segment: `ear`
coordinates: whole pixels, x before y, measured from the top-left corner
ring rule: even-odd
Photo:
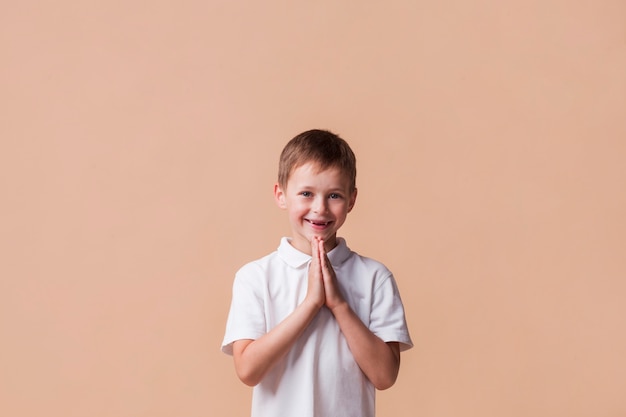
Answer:
[[[282,209],[286,209],[285,194],[283,190],[279,184],[275,182],[274,189],[274,196],[277,206]]]
[[[357,195],[357,190],[356,187],[352,193],[351,193],[349,201],[348,214],[352,210],[355,204]]]

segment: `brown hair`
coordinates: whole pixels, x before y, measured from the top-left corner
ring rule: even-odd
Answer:
[[[314,129],[299,134],[289,141],[282,151],[279,162],[278,182],[281,187],[285,188],[290,175],[297,168],[308,162],[313,162],[319,165],[320,170],[335,167],[340,169],[349,178],[351,190],[354,191],[356,187],[356,158],[348,143],[337,135],[329,131]]]

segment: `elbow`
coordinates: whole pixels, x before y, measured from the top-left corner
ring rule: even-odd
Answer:
[[[376,389],[381,391],[384,390],[391,388],[395,383],[397,379],[397,372],[395,372],[395,373],[387,375],[382,375],[372,382]]]
[[[385,390],[391,388],[395,383],[397,379],[399,372],[399,360],[391,363],[386,367],[384,366],[379,368],[379,372],[376,373],[371,380],[372,383],[377,390]]]
[[[395,342],[387,343],[392,354],[389,356],[389,360],[382,363],[377,369],[378,371],[372,379],[372,383],[377,390],[386,390],[394,385],[398,377],[400,365],[400,352],[399,343]]]
[[[252,353],[247,351],[247,347],[251,344],[252,340],[245,340],[243,341],[235,341],[233,348],[233,355],[235,371],[239,379],[246,385],[252,387],[258,385],[262,378],[265,371],[265,367],[260,367],[255,361],[251,361],[249,353]]]
[[[236,371],[237,375],[241,382],[242,382],[246,385],[252,387],[256,386],[261,381],[261,377],[252,372],[237,368]]]
[[[254,379],[239,377],[240,380],[246,385],[250,387],[253,387],[257,385],[261,381]]]

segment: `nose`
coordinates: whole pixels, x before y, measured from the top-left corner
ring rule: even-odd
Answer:
[[[313,204],[313,211],[316,213],[323,213],[327,212],[328,209],[327,202],[326,198],[322,197],[323,196],[318,196],[315,200]]]

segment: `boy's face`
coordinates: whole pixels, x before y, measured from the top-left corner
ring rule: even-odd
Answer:
[[[295,169],[291,174],[285,189],[276,183],[274,190],[276,201],[279,207],[287,211],[292,231],[292,238],[291,243],[296,249],[309,254],[311,253],[311,239],[316,236],[320,237],[324,240],[326,252],[330,250],[336,246],[336,234],[354,205],[357,194],[356,190],[351,191],[349,179],[337,168],[332,167],[319,172],[317,164],[309,162]]]

